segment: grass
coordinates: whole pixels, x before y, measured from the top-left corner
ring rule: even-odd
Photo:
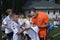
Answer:
[[[50,34],[51,40],[60,40],[60,35],[57,36],[53,38],[52,36],[58,33],[60,33],[60,27],[59,27],[57,28],[56,28],[50,32]]]

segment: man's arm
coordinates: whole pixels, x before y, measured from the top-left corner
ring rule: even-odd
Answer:
[[[48,27],[49,25],[49,23],[44,23],[46,24],[38,27],[41,28]]]

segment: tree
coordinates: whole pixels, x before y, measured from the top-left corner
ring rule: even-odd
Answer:
[[[60,5],[60,0],[55,0],[57,4],[58,2]]]
[[[22,6],[28,1],[26,0],[14,0],[13,5],[13,9],[20,12],[22,11]]]
[[[1,7],[0,7],[2,11],[1,12],[5,13],[6,9],[11,8],[17,11],[21,12],[22,11],[22,7],[26,2],[28,0],[2,0],[3,3]]]

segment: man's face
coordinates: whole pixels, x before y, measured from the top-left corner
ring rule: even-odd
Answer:
[[[13,18],[14,21],[18,22],[19,16],[18,15],[14,15]]]
[[[31,12],[31,16],[36,17],[37,13],[32,11]]]

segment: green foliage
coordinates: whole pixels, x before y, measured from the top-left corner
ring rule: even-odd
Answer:
[[[55,2],[60,4],[60,0],[55,0],[57,1]]]
[[[0,27],[0,40],[1,40],[2,35],[1,26]],[[1,19],[0,21],[0,26],[1,24]]]

